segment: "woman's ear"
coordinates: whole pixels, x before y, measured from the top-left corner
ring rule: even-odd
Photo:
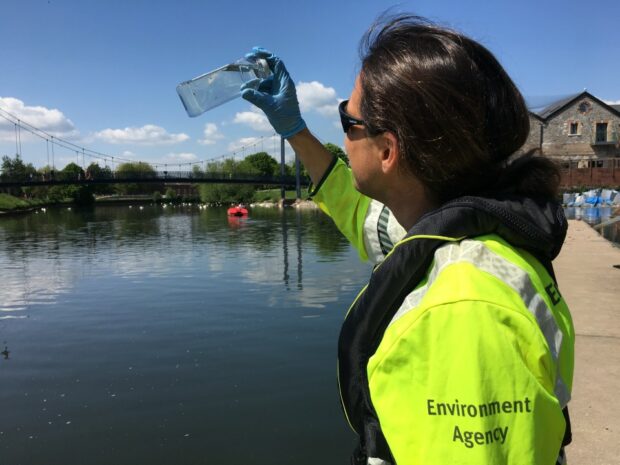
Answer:
[[[386,131],[379,136],[382,138],[381,144],[382,144],[381,160],[383,172],[387,174],[396,170],[400,161],[399,145],[396,136],[391,131]]]

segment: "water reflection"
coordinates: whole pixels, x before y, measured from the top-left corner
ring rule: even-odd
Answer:
[[[228,216],[227,219],[228,219],[228,223],[230,227],[235,229],[239,228],[246,227],[247,215],[246,217],[234,216]]]
[[[203,258],[210,273],[223,273],[231,267],[230,259],[247,264],[239,271],[249,281],[264,282],[273,280],[273,272],[280,267],[283,284],[290,289],[290,260],[293,249],[296,272],[295,288],[303,291],[303,248],[308,248],[322,260],[330,261],[338,258],[349,247],[343,237],[316,212],[266,210],[253,212],[250,218],[227,217],[218,209],[199,210],[191,206],[166,208],[148,206],[141,209],[124,207],[103,207],[87,210],[48,209],[47,214],[29,215],[5,219],[0,222],[0,264],[3,270],[3,285],[0,289],[0,312],[23,312],[27,305],[53,303],[57,295],[69,291],[87,268],[86,274],[113,274],[132,279],[145,279],[170,275],[174,277],[190,267],[195,260]],[[295,244],[291,250],[291,238]]]
[[[297,256],[297,286],[299,290],[303,290],[303,269],[302,238],[301,217],[301,213],[298,209],[296,216],[296,234]]]
[[[283,260],[284,260],[283,273],[283,280],[285,284],[287,290],[290,290],[289,283],[289,270],[288,247],[288,229],[286,221],[283,215],[281,219],[282,238]]]
[[[81,211],[56,210],[0,220],[0,311],[0,341],[5,341],[1,369],[0,455],[3,463],[39,464],[46,463],[80,464],[96,464],[246,463],[271,465],[273,449],[288,462],[302,465],[320,462],[325,454],[344,463],[350,450],[350,436],[342,419],[333,378],[335,347],[341,319],[370,272],[325,216],[316,211],[256,210],[243,222],[231,224],[223,210],[179,206],[175,208],[114,206]],[[65,444],[73,444],[69,454]]]
[[[303,290],[303,261],[302,240],[301,211],[296,210],[295,215],[295,237],[296,241],[297,271],[297,280],[296,282],[298,290]],[[288,224],[283,215],[281,224],[282,236],[283,258],[283,280],[287,290],[290,290],[289,261],[288,230],[289,228]]]

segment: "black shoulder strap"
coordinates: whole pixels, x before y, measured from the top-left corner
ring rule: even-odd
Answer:
[[[562,444],[563,447],[566,446],[572,442],[572,435],[571,424],[568,407],[567,405],[563,410],[563,414],[565,419],[566,425],[566,427]]]

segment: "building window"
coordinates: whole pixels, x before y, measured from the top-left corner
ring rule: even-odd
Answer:
[[[578,109],[580,113],[585,114],[589,112],[592,108],[591,104],[586,99],[579,104]]]
[[[596,123],[596,134],[595,132],[596,137],[595,142],[599,143],[602,142],[606,142],[607,140],[607,130],[608,124],[606,123]]]
[[[571,122],[570,124],[569,135],[578,135],[579,133],[579,123],[577,122]]]

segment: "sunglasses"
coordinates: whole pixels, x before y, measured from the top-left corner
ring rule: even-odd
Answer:
[[[342,126],[344,132],[347,133],[352,126],[357,125],[367,126],[363,120],[355,118],[349,114],[345,110],[349,100],[345,100],[340,103],[338,107]]]

